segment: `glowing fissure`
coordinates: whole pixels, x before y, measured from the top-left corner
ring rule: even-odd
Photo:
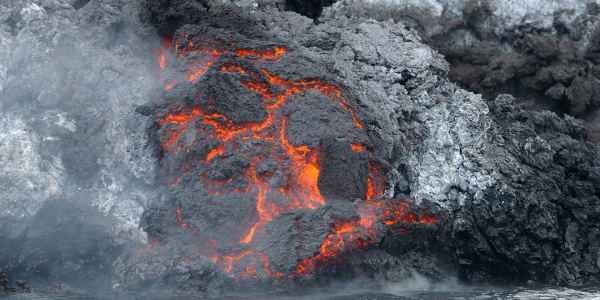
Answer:
[[[436,221],[436,217],[422,212],[421,216],[414,213],[407,213],[410,206],[408,203],[402,201],[397,203],[390,199],[375,199],[365,202],[370,209],[381,208],[377,211],[362,215],[360,219],[342,220],[336,220],[331,226],[331,231],[322,245],[320,253],[311,258],[305,259],[299,262],[296,270],[296,274],[289,275],[288,278],[293,278],[297,276],[307,276],[319,269],[331,264],[341,263],[352,253],[365,248],[377,241],[377,233],[375,230],[374,225],[381,221],[392,228],[392,230],[403,232],[408,232],[408,229],[401,227],[402,224],[421,223],[426,223],[430,225]]]
[[[156,51],[156,58],[160,69],[157,70],[158,75],[160,80],[162,81],[163,79],[163,71],[166,65],[166,56],[169,48],[172,43],[172,39],[165,39],[161,42],[161,46],[160,49]]]
[[[202,107],[179,108],[167,114],[157,122],[163,130],[163,152],[175,155],[180,151],[190,152],[182,143],[181,138],[186,130],[193,126],[210,137],[215,138],[221,143],[207,153],[204,163],[209,164],[230,151],[247,156],[238,146],[238,141],[251,139],[273,146],[268,154],[279,162],[278,169],[284,169],[286,182],[284,187],[272,188],[266,179],[274,174],[257,172],[257,165],[263,161],[257,154],[250,157],[250,167],[240,175],[248,179],[248,185],[243,189],[236,188],[234,192],[255,195],[258,220],[249,222],[239,243],[252,246],[257,236],[265,234],[265,224],[281,213],[293,209],[315,209],[325,204],[317,185],[321,167],[319,162],[322,155],[320,148],[310,148],[305,145],[296,146],[289,141],[286,131],[287,116],[282,115],[282,104],[295,100],[292,96],[305,91],[318,90],[349,112],[358,128],[363,128],[353,110],[345,102],[339,89],[318,79],[303,81],[284,80],[261,67],[258,73],[228,62],[217,71],[224,72],[237,72],[243,75],[239,82],[249,90],[262,96],[268,113],[263,122],[236,124],[219,113],[206,114]],[[368,202],[384,210],[378,217],[369,216],[356,220],[335,220],[331,227],[331,232],[321,247],[321,252],[316,256],[299,262],[296,273],[288,276],[308,275],[322,265],[341,262],[352,252],[366,247],[376,240],[373,225],[381,220],[390,227],[399,223],[434,223],[435,217],[430,216],[422,217],[412,214],[405,214],[405,203],[397,204],[378,201]],[[193,37],[186,43],[182,43],[189,35],[185,34],[176,40],[172,57],[179,59],[191,54],[194,62],[187,73],[187,81],[196,82],[222,54],[229,52],[234,43],[226,45],[205,35],[197,39]],[[256,267],[262,268],[270,277],[282,277],[282,273],[271,270],[269,259],[264,254],[250,250],[225,255],[215,252],[216,241],[208,238],[210,246],[203,251],[204,255],[214,261],[226,272],[237,270],[235,279],[250,277],[256,278]],[[264,61],[274,61],[282,59],[288,50],[282,47],[274,47],[261,51],[240,49],[230,52],[251,61],[258,66]],[[383,193],[384,181],[383,174],[371,163],[371,172],[368,179],[367,200]],[[224,182],[207,180],[207,172],[200,177],[208,192],[217,195],[231,192],[224,185],[236,179],[232,178]],[[197,234],[197,230],[190,224],[184,224],[179,206],[175,205],[178,218],[177,225],[184,227]],[[359,152],[365,151],[364,145],[351,143],[352,150]],[[157,58],[161,69],[165,66],[165,54]],[[270,86],[279,86],[284,92],[275,94]],[[165,86],[165,90],[172,88],[178,81],[173,81]],[[272,202],[273,198],[286,201]],[[172,185],[179,181],[179,174]],[[183,167],[189,172],[189,164]]]

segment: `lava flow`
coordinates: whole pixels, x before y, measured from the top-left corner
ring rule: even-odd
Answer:
[[[316,270],[326,267],[327,265],[339,263],[348,258],[350,254],[359,250],[367,248],[368,246],[377,242],[377,232],[373,227],[381,220],[392,229],[401,232],[408,232],[404,225],[414,223],[426,223],[430,225],[436,221],[436,217],[423,212],[419,213],[408,212],[411,205],[404,201],[396,202],[390,199],[372,199],[366,202],[367,208],[372,212],[364,214],[361,214],[361,218],[357,220],[353,219],[349,220],[336,220],[331,226],[331,231],[322,245],[320,253],[313,257],[300,261],[296,270],[296,274],[292,274],[287,277],[292,278],[300,275],[307,276],[311,274]]]
[[[244,250],[239,250],[232,253],[217,253],[215,240],[208,238],[206,249],[200,249],[200,254],[215,261],[226,273],[236,269],[235,278],[256,277],[258,267],[271,277],[282,277],[281,273],[273,270],[269,260],[263,253],[254,251],[259,238],[266,234],[265,225],[280,214],[293,209],[315,209],[324,205],[325,201],[319,190],[318,183],[324,151],[320,146],[297,145],[290,141],[289,130],[290,115],[284,111],[286,106],[296,101],[297,97],[312,91],[322,94],[338,107],[359,131],[364,130],[357,114],[346,101],[340,89],[317,78],[303,81],[282,78],[277,74],[272,74],[264,64],[281,60],[289,53],[285,47],[277,46],[266,47],[261,50],[239,48],[236,42],[227,42],[210,38],[206,33],[195,36],[185,33],[175,39],[175,44],[170,47],[171,53],[157,57],[160,68],[185,58],[190,61],[185,77],[174,79],[164,87],[167,91],[181,82],[187,81],[197,84],[206,73],[223,74],[239,81],[239,85],[262,98],[266,114],[260,120],[234,122],[229,111],[220,111],[214,107],[211,93],[198,95],[197,104],[171,109],[168,113],[160,112],[157,123],[161,131],[162,152],[165,156],[185,155],[194,158],[196,151],[190,152],[197,140],[190,143],[188,135],[201,133],[204,139],[214,139],[204,157],[184,160],[184,165],[174,171],[176,179],[168,181],[174,186],[181,178],[182,170],[189,174],[191,160],[204,165],[203,173],[200,177],[207,193],[215,195],[226,195],[232,193],[252,195],[256,201],[256,215],[239,234],[240,238],[237,244],[221,246],[243,246]],[[396,203],[392,201],[374,200],[366,202],[367,206],[377,209],[377,213],[352,220],[335,220],[319,254],[314,257],[299,262],[296,272],[287,277],[312,274],[318,267],[343,261],[350,253],[367,247],[377,241],[374,224],[382,222],[397,230],[405,230],[399,223],[434,223],[435,217],[427,215],[406,214],[408,204],[404,202]],[[240,170],[214,179],[206,166],[226,162],[234,156],[242,157],[247,163]],[[368,178],[366,200],[382,194],[385,186],[383,173],[373,164],[369,163],[370,171]],[[179,206],[175,205],[178,226],[187,228],[195,234],[202,235],[192,224],[184,222]],[[368,150],[363,144],[348,142],[352,150],[360,153]],[[228,57],[238,57],[224,62],[218,59],[227,53]],[[169,161],[169,178],[172,173]]]

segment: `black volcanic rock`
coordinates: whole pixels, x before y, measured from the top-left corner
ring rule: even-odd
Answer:
[[[330,6],[337,1],[335,0],[285,0],[285,11],[293,11],[308,17],[312,19],[318,19],[322,12],[324,7]]]
[[[357,152],[352,149],[350,145],[333,140],[325,140],[323,143],[325,153],[321,161],[321,172],[319,177],[318,186],[320,192],[330,204],[341,201],[345,202],[357,199],[365,199],[368,189],[367,178],[369,175],[369,168],[367,154],[363,152]]]
[[[320,20],[325,21],[340,15],[372,18],[381,21],[392,19],[416,30],[424,42],[444,55],[451,66],[448,78],[466,90],[482,94],[485,99],[493,99],[502,94],[512,94],[516,99],[516,105],[519,109],[532,110],[550,110],[560,114],[569,114],[582,120],[589,133],[588,139],[600,146],[600,105],[592,99],[599,99],[597,90],[600,36],[598,32],[599,15],[598,10],[599,4],[595,2],[578,1],[560,2],[541,0],[514,2],[501,2],[472,0],[460,2],[436,1],[408,1],[400,2],[351,0],[342,0],[326,10]]]
[[[149,208],[142,219],[143,228],[155,239],[185,257],[200,255],[211,258],[225,273],[224,291],[241,285],[279,287],[281,276],[300,286],[342,277],[380,276],[361,267],[351,267],[389,259],[400,281],[409,267],[434,280],[443,280],[453,274],[469,282],[517,283],[534,282],[569,284],[595,283],[596,270],[588,265],[595,259],[594,237],[588,234],[596,224],[598,148],[587,142],[585,128],[572,117],[561,118],[550,112],[515,112],[513,97],[504,94],[489,102],[444,80],[449,65],[436,53],[423,46],[409,31],[394,23],[342,18],[318,25],[293,15],[271,11],[253,13],[256,24],[277,24],[277,30],[238,31],[219,25],[185,26],[177,32],[165,70],[166,82],[175,82],[163,92],[163,97],[139,110],[156,112],[146,127],[162,155],[160,176],[173,185],[166,200]],[[289,205],[281,192],[293,186],[292,159],[279,154],[278,142],[315,151],[319,164],[318,187],[327,205],[313,210],[284,210],[264,220],[264,194],[272,210]],[[529,37],[526,50],[514,61],[558,56],[539,47],[553,38],[545,35]],[[196,82],[183,67],[211,60]],[[277,134],[265,133],[260,128],[246,138],[238,133],[268,121]],[[338,37],[322,48],[307,42],[313,36]],[[380,170],[383,196],[372,198],[371,191]],[[573,74],[548,68],[548,75],[563,82]],[[509,69],[516,74],[530,74],[527,63]],[[130,270],[136,260],[121,259],[118,269]],[[127,288],[127,274],[115,273],[119,286]],[[390,220],[390,211],[395,211],[403,221]],[[273,100],[285,92],[280,106]],[[235,135],[226,135],[226,128],[235,128]],[[252,184],[266,182],[267,190]],[[253,171],[267,179],[253,179]],[[196,245],[191,255],[185,245]],[[316,81],[327,89],[313,88]],[[278,55],[273,52],[277,46],[283,49]],[[137,270],[137,276],[143,277],[145,270]],[[246,157],[259,157],[261,164]],[[211,12],[215,21],[221,12]],[[498,70],[498,81],[506,74]],[[399,191],[411,194],[399,198]],[[266,106],[258,104],[259,94]]]
[[[474,201],[469,214],[472,218],[461,218],[455,234],[464,237],[466,232],[472,230],[471,236],[482,236],[478,243],[488,245],[459,247],[462,259],[469,261],[468,270],[475,266],[495,266],[486,272],[465,271],[465,275],[474,281],[493,281],[499,275],[507,278],[513,276],[520,282],[531,280],[535,282],[556,282],[576,285],[596,282],[595,275],[589,276],[584,274],[596,274],[599,270],[594,260],[598,252],[595,234],[600,210],[599,192],[600,174],[600,152],[598,148],[585,141],[586,131],[580,123],[569,117],[562,119],[551,113],[516,112],[513,106],[514,98],[504,95],[489,103],[491,116],[501,129],[486,156],[499,158],[493,163],[504,178],[496,188],[487,190],[483,198],[486,202]],[[459,243],[464,243],[464,238],[460,238]]]
[[[10,283],[8,275],[4,269],[0,267],[0,295],[7,294],[13,294],[30,293],[34,292],[32,287],[27,281],[23,280],[16,280],[15,286],[10,286]]]
[[[8,293],[8,292],[10,288],[9,284],[9,282],[10,284],[8,275],[6,272],[3,268],[0,268],[0,294],[3,294]]]
[[[450,65],[402,24],[344,17],[318,24],[296,13],[195,2],[177,2],[143,6],[137,1],[43,1],[39,4],[16,0],[1,3],[0,31],[4,42],[0,46],[0,262],[10,273],[34,283],[54,281],[119,289],[157,291],[165,288],[205,297],[233,291],[293,291],[334,281],[357,279],[367,283],[402,282],[422,275],[433,282],[453,281],[493,283],[594,284],[598,279],[598,246],[599,148],[586,141],[586,132],[580,121],[548,112],[516,112],[511,95],[486,99],[461,89],[446,79]],[[581,56],[542,32],[521,32],[522,51],[498,55],[493,42],[483,43],[465,53],[482,72],[494,61],[494,69],[486,83],[510,82],[513,78],[558,100],[581,100],[587,110],[594,105],[596,67],[580,72]],[[492,6],[467,10],[472,19],[495,16]],[[169,50],[161,41],[158,33],[174,37]],[[558,52],[539,47],[558,44]],[[543,66],[541,57],[554,60]],[[480,75],[464,72],[470,80]]]
[[[206,16],[209,5],[208,1],[200,1],[194,0],[190,1],[186,0],[170,1],[155,1],[150,0],[146,1],[141,1],[142,14],[140,14],[140,18],[154,27],[160,35],[167,37],[173,36],[174,32],[182,26],[188,24],[198,23]]]

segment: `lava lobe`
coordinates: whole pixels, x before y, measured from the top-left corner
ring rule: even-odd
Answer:
[[[251,41],[236,33],[202,26],[185,26],[176,33],[170,46],[157,56],[164,82],[162,100],[152,106],[138,109],[152,115],[149,135],[154,138],[161,160],[159,182],[170,186],[170,201],[147,210],[142,219],[142,226],[151,238],[151,246],[137,251],[141,256],[161,247],[177,248],[181,253],[181,261],[212,260],[222,272],[235,280],[250,279],[284,280],[309,276],[334,264],[342,263],[351,254],[376,245],[390,232],[408,232],[411,224],[431,225],[437,220],[424,209],[416,209],[403,200],[383,197],[385,189],[385,167],[376,160],[370,150],[371,144],[360,117],[357,103],[342,86],[326,76],[321,67],[295,54],[292,47],[281,43]]]

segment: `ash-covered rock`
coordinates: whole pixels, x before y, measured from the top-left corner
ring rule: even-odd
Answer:
[[[598,28],[600,5],[595,1],[475,1],[407,1],[401,2],[348,0],[337,3],[331,8],[326,10],[321,20],[326,20],[340,15],[370,17],[381,21],[391,19],[417,30],[426,43],[444,54],[451,66],[448,78],[465,89],[482,95],[488,100],[505,93],[515,96],[518,108],[528,110],[551,110],[559,114],[569,114],[582,120],[589,133],[588,137],[593,143],[600,144],[600,102],[599,78],[597,73],[599,33]]]

